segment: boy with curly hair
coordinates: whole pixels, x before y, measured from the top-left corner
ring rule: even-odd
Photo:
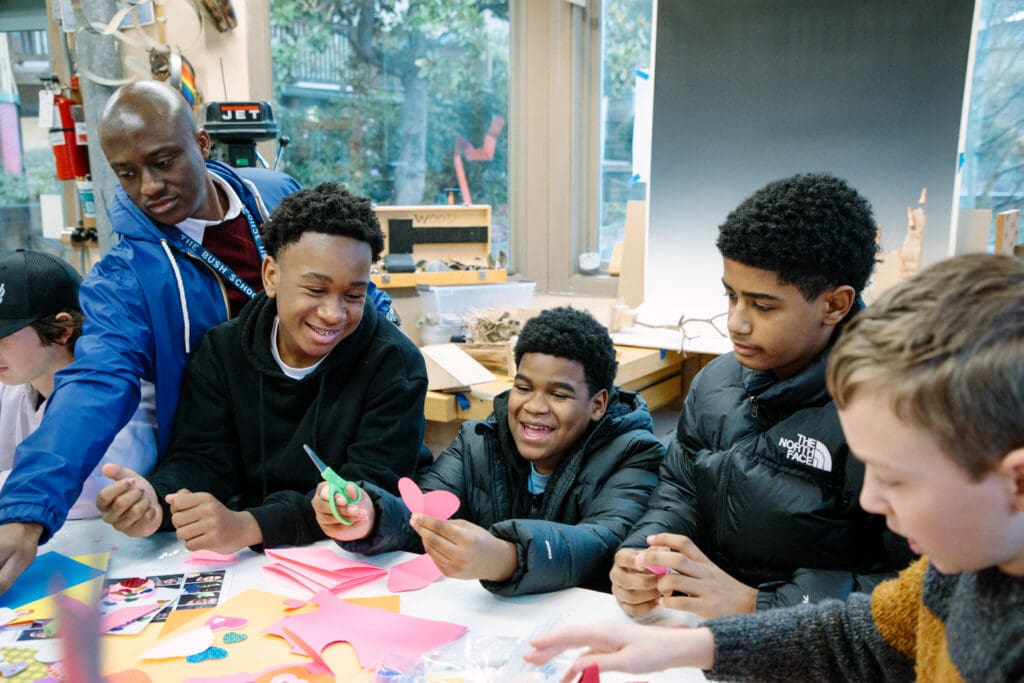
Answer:
[[[1006,256],[974,254],[939,262],[891,290],[851,322],[833,349],[827,370],[828,385],[852,449],[867,471],[860,497],[863,509],[885,516],[889,527],[925,555],[894,579],[878,586],[871,596],[852,594],[845,603],[833,600],[818,605],[710,620],[700,629],[671,629],[612,624],[565,631],[537,638],[528,659],[537,663],[568,647],[590,646],[591,651],[571,667],[577,671],[594,662],[602,669],[638,672],[681,666],[702,666],[714,680],[792,681],[797,680],[1020,681],[1024,676],[1024,424],[1024,264]]]
[[[231,552],[247,546],[301,545],[323,539],[309,502],[321,477],[302,449],[307,443],[342,477],[368,480],[394,492],[400,477],[413,475],[419,463],[430,460],[422,441],[425,428],[423,405],[428,379],[419,349],[369,301],[370,267],[384,249],[383,235],[369,200],[351,195],[335,183],[325,183],[312,190],[302,190],[284,198],[271,215],[264,238],[267,252],[261,272],[264,288],[235,319],[209,330],[188,362],[169,451],[148,479],[126,468],[108,464],[102,471],[113,480],[96,500],[105,520],[132,537],[174,528],[187,548]]]
[[[872,587],[909,563],[910,554],[896,542],[887,550],[884,519],[863,512],[856,501],[863,481],[863,467],[852,458],[825,384],[825,366],[836,335],[861,306],[859,296],[872,271],[877,252],[875,223],[868,202],[844,181],[829,174],[801,174],[770,183],[742,202],[721,225],[717,245],[723,257],[723,285],[729,302],[728,329],[735,351],[712,360],[693,380],[648,509],[618,551],[611,573],[613,592],[624,611],[638,617],[660,605],[710,617],[836,597]]]
[[[346,526],[333,518],[323,485],[313,502],[321,528],[347,550],[368,554],[397,549],[429,553],[445,576],[480,580],[487,590],[504,595],[546,592],[576,586],[607,589],[605,566],[633,522],[640,517],[655,482],[664,449],[652,433],[653,422],[641,396],[613,387],[616,368],[615,349],[606,329],[588,313],[561,306],[542,313],[526,322],[514,349],[517,366],[513,387],[494,399],[494,411],[486,420],[465,422],[456,438],[418,482],[423,491],[444,490],[455,493],[462,503],[453,520],[441,521],[420,513],[411,516],[403,501],[370,482],[360,482],[365,493],[354,506],[337,497],[337,510],[353,524]]]

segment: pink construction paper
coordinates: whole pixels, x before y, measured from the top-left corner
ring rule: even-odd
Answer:
[[[405,504],[412,513],[422,513],[440,520],[447,520],[459,509],[460,502],[457,496],[453,493],[443,490],[432,491],[424,494],[417,484],[410,478],[404,477],[398,480],[398,489]]]
[[[209,626],[211,631],[222,630],[237,630],[245,627],[248,623],[248,619],[240,617],[235,617],[219,615],[215,615],[206,620],[205,625]]]
[[[112,612],[102,615],[100,622],[100,632],[105,633],[113,629],[118,628],[160,609],[164,605],[157,603],[149,603],[122,608]]]
[[[198,550],[192,552],[185,562],[191,564],[232,564],[238,562],[238,557],[233,554],[224,554],[206,550]]]
[[[313,593],[323,590],[329,590],[337,594],[378,579],[387,573],[385,569],[373,567],[373,571],[344,572],[340,574],[320,571],[297,563],[276,562],[264,566],[263,569],[288,579]]]
[[[345,578],[369,573],[379,575],[381,571],[377,566],[368,563],[348,560],[334,553],[330,548],[314,546],[282,549],[272,549],[264,551],[267,556],[280,562],[303,565],[319,572],[327,572],[341,575]]]
[[[316,652],[321,653],[329,645],[336,642],[348,642],[355,650],[361,665],[372,670],[388,657],[396,657],[409,661],[417,661],[424,653],[457,639],[468,629],[464,626],[448,622],[430,620],[399,614],[376,608],[353,604],[338,599],[327,590],[316,594],[312,599],[319,607],[316,611],[287,616],[270,626],[265,632],[290,640],[284,630],[290,631]],[[303,655],[302,648],[292,643],[292,651]]]
[[[297,646],[303,653],[313,661],[306,667],[311,674],[326,673],[333,673],[321,656],[319,651],[313,648],[301,638],[293,631],[282,625],[282,630],[286,638],[292,643],[293,647]]]
[[[392,567],[389,575],[387,587],[390,592],[402,592],[422,589],[441,578],[442,574],[434,562],[431,556],[427,554],[423,554],[405,562],[396,565]]]

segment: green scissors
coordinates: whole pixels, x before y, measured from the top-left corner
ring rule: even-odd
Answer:
[[[328,483],[329,503],[333,515],[341,524],[350,525],[354,522],[343,518],[338,512],[335,501],[336,494],[342,495],[349,504],[356,504],[361,498],[361,489],[353,483],[346,480],[340,476],[324,463],[308,445],[304,444],[303,448],[321,474],[322,479]],[[356,492],[355,498],[350,498],[347,492],[347,487],[350,483],[355,486]]]

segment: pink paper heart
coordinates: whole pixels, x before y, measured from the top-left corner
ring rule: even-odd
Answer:
[[[412,479],[403,477],[398,481],[398,488],[402,498],[406,505],[412,513],[422,513],[440,520],[447,520],[459,509],[460,502],[457,496],[451,492],[442,490],[432,491],[424,494],[419,487]]]
[[[242,628],[248,624],[248,619],[237,617],[229,617],[216,615],[209,618],[205,623],[209,626],[211,630],[238,629]]]
[[[300,608],[307,604],[304,600],[292,599],[284,599],[285,610],[292,610]]]

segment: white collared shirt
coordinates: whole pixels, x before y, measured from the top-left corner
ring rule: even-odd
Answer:
[[[218,220],[208,220],[190,217],[177,224],[179,229],[198,243],[202,244],[205,231],[209,226],[218,225],[233,220],[241,213],[242,205],[240,198],[228,182],[214,173],[207,171],[213,181],[224,193],[228,201],[228,207],[223,218]]]

